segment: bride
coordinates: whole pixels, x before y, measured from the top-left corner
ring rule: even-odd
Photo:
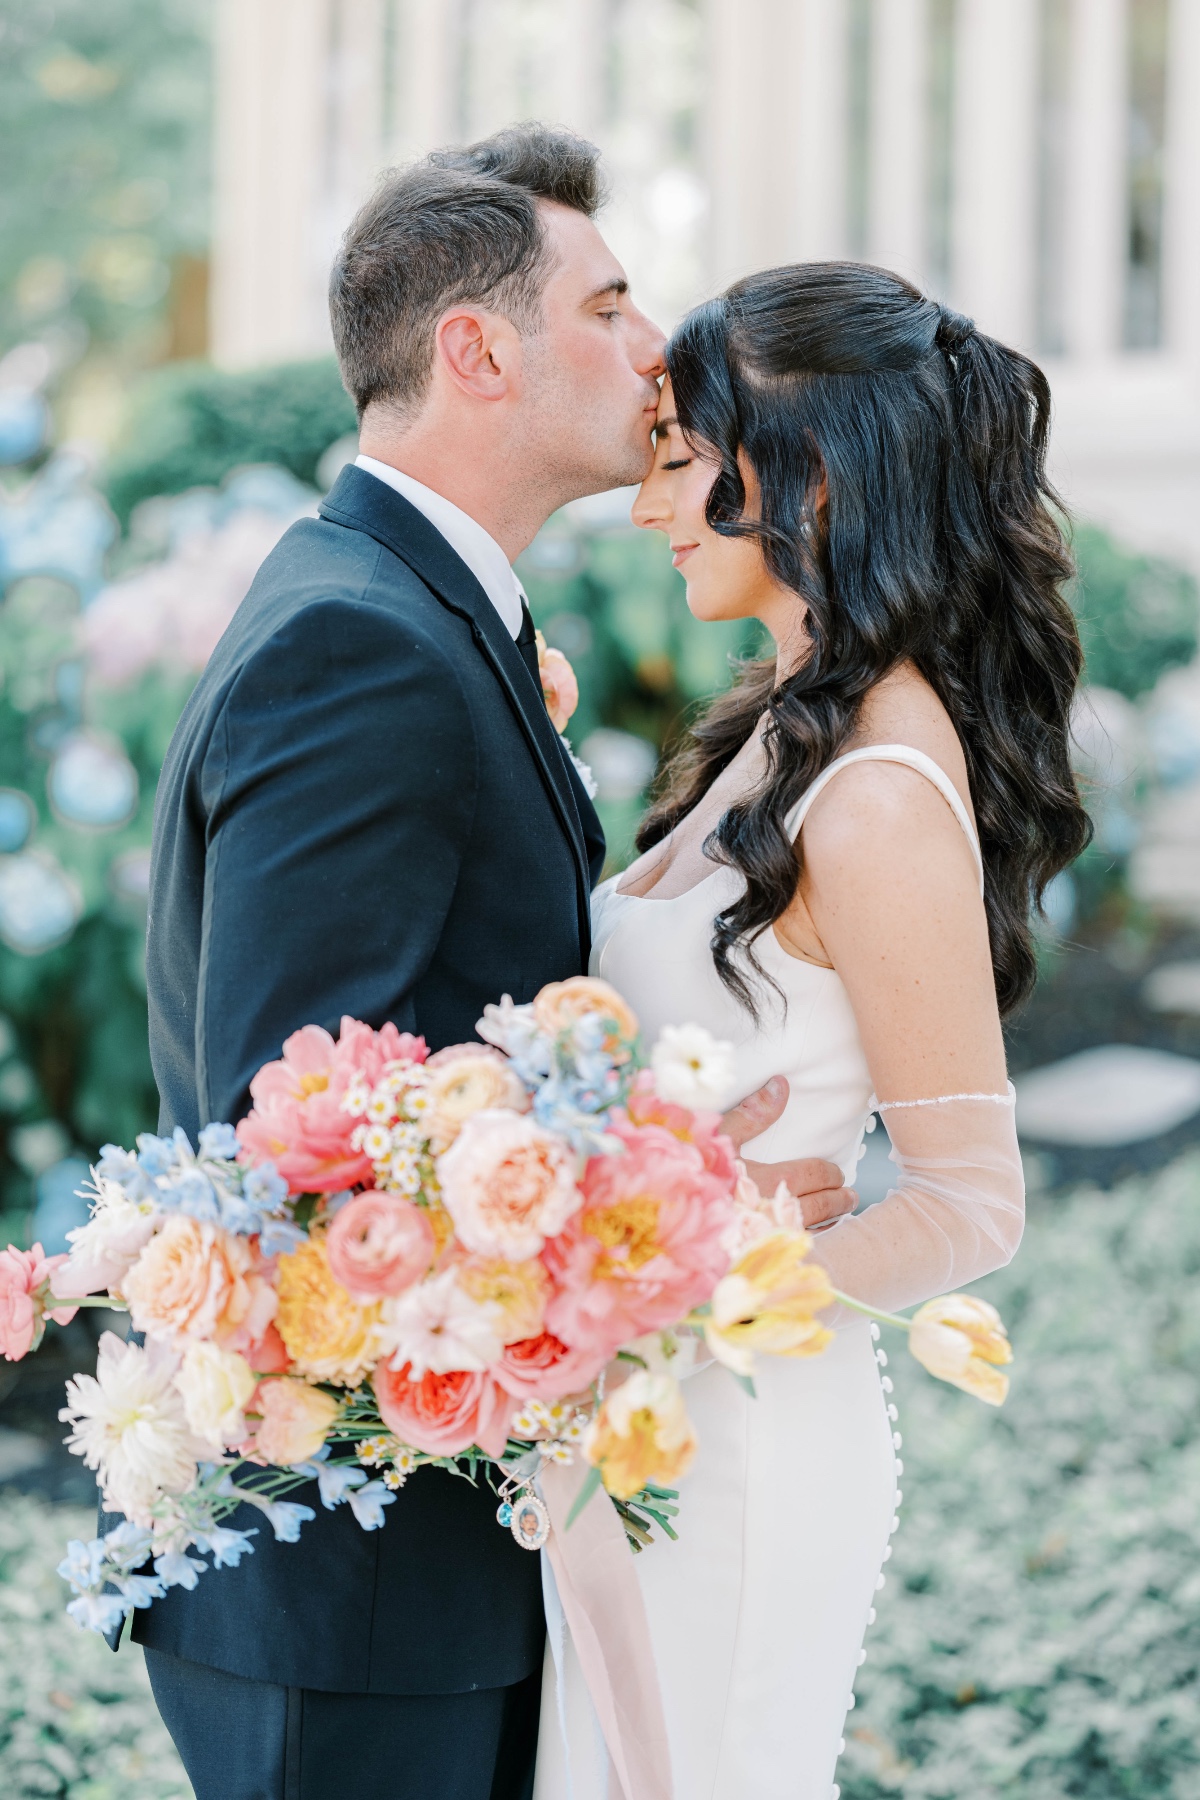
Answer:
[[[776,644],[693,728],[639,834],[640,860],[595,893],[592,969],[629,998],[651,1042],[665,1025],[695,1020],[735,1046],[736,1081],[724,1104],[782,1072],[791,1086],[785,1113],[748,1151],[759,1159],[823,1155],[852,1177],[871,1111],[884,1115],[898,1178],[884,1202],[821,1233],[814,1250],[840,1288],[889,1309],[909,1305],[977,1278],[1011,1259],[1022,1232],[1023,1184],[999,1020],[1029,993],[1036,971],[1030,919],[1049,879],[1081,851],[1089,833],[1068,763],[1068,718],[1081,652],[1061,586],[1070,568],[1043,468],[1050,395],[1040,370],[892,274],[860,265],[814,263],[753,275],[687,317],[668,346],[654,466],[633,507],[636,524],[665,532],[699,620],[759,619]],[[689,1378],[689,1407],[701,1448],[682,1490],[679,1543],[657,1544],[636,1562],[664,1707],[676,1800],[831,1800],[842,1731],[900,1499],[891,1385],[866,1323],[842,1317],[832,1349],[812,1361],[760,1358],[754,1398],[711,1362]],[[536,1800],[604,1800],[608,1777],[571,1643],[545,1674]]]

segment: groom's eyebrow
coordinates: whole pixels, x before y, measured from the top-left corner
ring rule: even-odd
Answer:
[[[585,306],[591,305],[596,301],[610,294],[621,296],[629,292],[629,284],[626,278],[617,278],[602,285],[589,294],[584,302]]]

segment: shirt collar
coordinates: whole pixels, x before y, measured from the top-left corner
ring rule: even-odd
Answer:
[[[501,547],[475,519],[449,500],[401,470],[362,453],[355,458],[356,466],[392,487],[424,515],[476,577],[514,640],[519,636],[525,593]]]

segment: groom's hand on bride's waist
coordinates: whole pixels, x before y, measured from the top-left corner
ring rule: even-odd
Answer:
[[[819,1158],[803,1158],[773,1163],[762,1163],[744,1159],[747,1172],[767,1199],[774,1195],[781,1181],[800,1200],[805,1226],[810,1229],[831,1222],[854,1210],[858,1197],[854,1189],[844,1186],[839,1166]],[[742,1145],[758,1137],[783,1114],[790,1090],[786,1078],[779,1075],[724,1114],[723,1127],[740,1152]]]

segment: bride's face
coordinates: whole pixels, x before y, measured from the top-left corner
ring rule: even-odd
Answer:
[[[670,379],[663,384],[657,416],[655,464],[640,489],[631,513],[635,525],[664,532],[669,539],[673,562],[685,579],[687,604],[697,620],[709,621],[758,618],[782,646],[803,630],[804,603],[772,577],[756,538],[722,536],[708,524],[704,508],[720,468],[716,461],[698,456],[685,440],[676,419]],[[758,484],[748,462],[740,460],[750,517],[758,511]]]

